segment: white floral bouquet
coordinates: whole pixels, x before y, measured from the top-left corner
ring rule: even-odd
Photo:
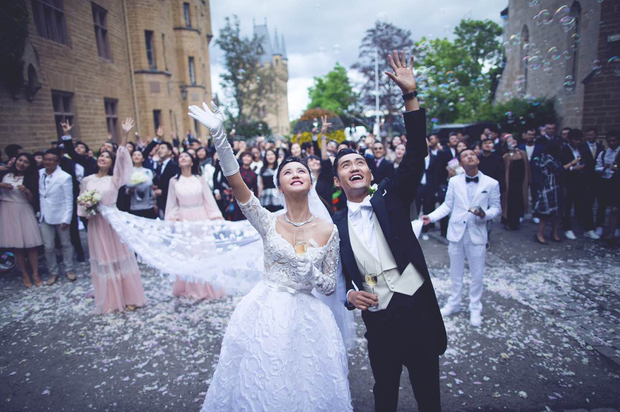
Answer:
[[[78,205],[84,207],[88,216],[94,216],[98,214],[98,206],[101,199],[101,194],[96,190],[92,190],[84,192],[78,196],[77,201]]]
[[[130,187],[131,186],[136,186],[147,181],[148,180],[146,174],[140,171],[137,171],[133,173],[129,182]]]

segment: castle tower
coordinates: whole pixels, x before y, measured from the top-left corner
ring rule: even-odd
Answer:
[[[276,29],[272,43],[266,20],[264,25],[254,25],[254,34],[261,39],[261,43],[258,48],[261,53],[261,64],[265,67],[270,67],[274,69],[276,73],[276,78],[272,93],[265,99],[265,103],[261,109],[261,117],[270,127],[274,135],[280,136],[290,134],[290,128],[287,91],[288,73],[288,60],[284,40],[284,36],[279,37]]]

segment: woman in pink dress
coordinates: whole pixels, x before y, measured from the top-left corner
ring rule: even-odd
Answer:
[[[132,310],[145,304],[146,300],[135,255],[121,241],[118,235],[102,215],[89,216],[86,212],[85,208],[80,206],[78,210],[79,214],[89,219],[88,228],[88,240],[91,270],[95,297],[95,313],[105,313],[117,311],[122,311],[126,308]],[[128,134],[134,125],[133,119],[129,118],[122,124],[124,135],[123,141],[119,142],[116,155],[110,151],[105,150],[100,153],[97,162],[98,170],[96,174],[85,177],[82,182],[81,192],[97,190],[101,196],[100,205],[104,206],[115,207],[117,199],[119,188],[129,182],[133,172],[133,167],[130,155],[124,144]]]
[[[0,248],[14,250],[18,265],[23,277],[24,285],[29,288],[33,286],[29,276],[25,258],[27,254],[32,270],[32,279],[36,286],[43,286],[38,271],[38,264],[37,247],[43,244],[41,234],[35,214],[39,208],[39,196],[38,183],[39,175],[36,162],[33,156],[27,153],[22,153],[17,156],[14,163],[7,171],[0,174]]]
[[[179,155],[178,161],[181,171],[178,175],[170,180],[165,216],[165,220],[192,221],[223,219],[222,215],[206,180],[200,176],[200,165],[198,159],[185,152]],[[189,282],[179,279],[174,282],[172,292],[174,296],[184,296],[196,299],[218,299],[224,295],[224,290],[217,290],[208,283]]]

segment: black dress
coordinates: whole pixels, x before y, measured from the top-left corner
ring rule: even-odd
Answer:
[[[518,229],[520,222],[520,218],[523,217],[525,211],[524,206],[523,192],[522,188],[526,173],[524,159],[518,159],[520,160],[515,160],[510,163],[509,180],[509,191],[507,195],[507,201],[510,206],[508,208],[507,224],[510,229]]]

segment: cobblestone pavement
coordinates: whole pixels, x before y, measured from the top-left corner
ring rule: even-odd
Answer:
[[[440,359],[442,402],[445,411],[502,410],[550,411],[613,411],[619,408],[620,350],[620,252],[585,239],[542,247],[533,241],[534,225],[526,222],[517,233],[494,228],[485,277],[484,322],[481,328],[470,328],[467,311],[446,319],[450,347]],[[87,264],[80,264],[80,279],[75,283],[62,280],[53,286],[24,290],[17,272],[0,275],[0,409],[4,411],[23,410],[48,411],[130,411],[199,410],[217,361],[221,341],[228,319],[240,297],[230,297],[214,302],[195,302],[170,297],[171,284],[146,267],[142,272],[149,305],[133,312],[100,316],[92,315],[94,303],[87,293],[90,289]],[[355,411],[373,411],[372,392],[373,382],[363,339],[364,325],[357,315],[358,339],[350,357],[350,383]],[[449,290],[447,246],[433,231],[429,240],[422,243],[440,303],[446,302]],[[399,411],[410,411],[415,404],[405,369],[402,380]]]

